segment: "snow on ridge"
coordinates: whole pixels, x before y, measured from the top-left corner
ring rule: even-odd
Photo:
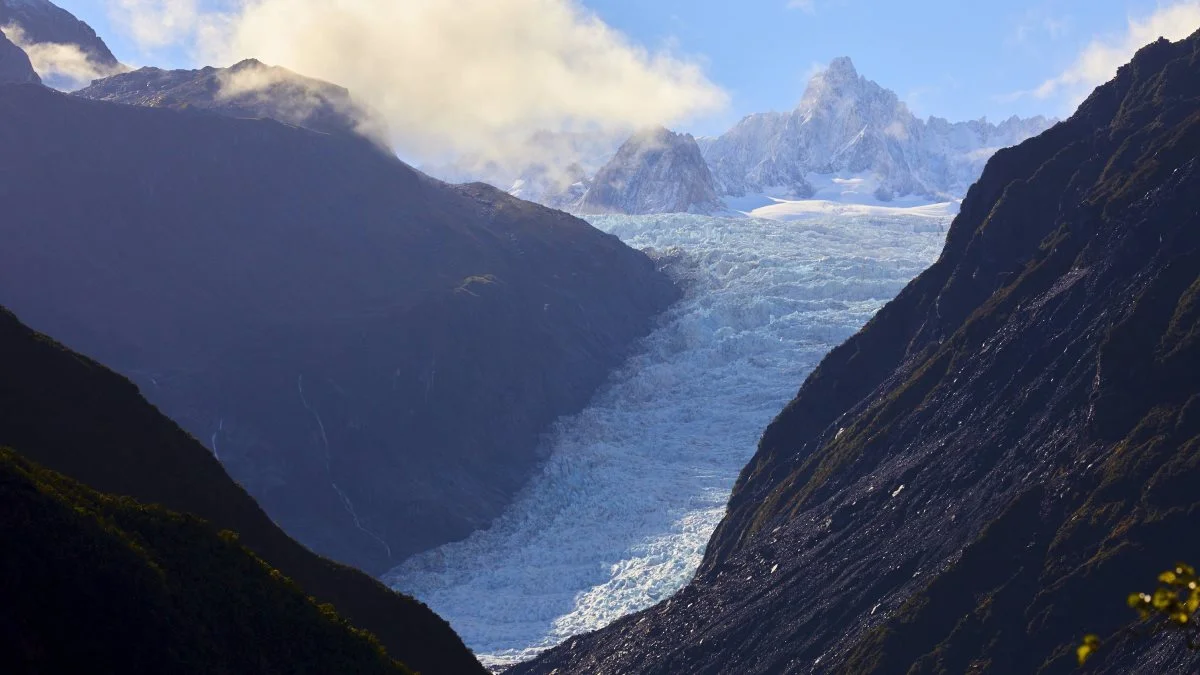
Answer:
[[[874,198],[883,201],[914,194],[938,202],[961,197],[982,172],[987,159],[999,148],[1014,145],[1049,128],[1055,121],[1040,117],[1024,119],[1013,116],[997,125],[984,119],[953,123],[937,117],[919,120],[893,92],[858,74],[849,58],[841,57],[812,77],[798,107],[789,113],[771,113],[748,116],[720,137],[701,139],[700,144],[721,194],[736,197],[758,193],[773,193],[793,199],[812,199],[815,188],[810,178],[843,173],[871,173],[877,184]]]

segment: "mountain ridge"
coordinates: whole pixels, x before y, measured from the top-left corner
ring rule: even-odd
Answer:
[[[1015,116],[997,125],[982,120],[952,123],[940,118],[917,119],[895,93],[859,74],[849,57],[840,57],[811,78],[798,106],[788,113],[769,112],[749,115],[719,137],[699,139],[721,195],[736,196],[759,193],[803,199],[815,196],[812,176],[869,177],[875,185],[870,195],[882,202],[909,195],[932,199],[960,198],[982,170],[984,162],[996,148],[1012,145],[1047,128],[1052,121],[1039,117],[1024,120]]]
[[[91,27],[68,11],[46,0],[0,0],[0,29],[13,26],[19,35],[9,35],[10,39],[29,52],[36,68],[46,69],[43,79],[47,85],[57,88],[73,88],[78,86],[77,80],[85,74],[105,74],[117,71],[123,67],[104,42]],[[34,57],[34,52],[45,51],[46,62]],[[76,50],[73,54],[63,53]]]
[[[716,194],[712,176],[695,140],[690,134],[678,134],[658,126],[633,135],[618,150],[611,160],[601,168],[591,180],[588,188],[575,207],[580,213],[621,213],[630,215],[687,212],[710,213],[724,208]]]
[[[0,446],[14,448],[21,456],[99,491],[203,518],[215,529],[236,531],[241,543],[323,603],[332,603],[343,617],[374,634],[394,657],[423,672],[484,672],[448,625],[420,602],[393,592],[365,574],[317,556],[286,535],[226,472],[212,454],[144,399],[134,384],[94,361],[25,326],[7,309],[0,310]],[[184,538],[201,547],[210,534]]]
[[[979,175],[988,157],[997,149],[1013,145],[1048,128],[1054,121],[1040,116],[1026,119],[1014,115],[998,124],[982,119],[956,123],[936,117],[919,120],[895,93],[859,74],[850,57],[838,57],[810,80],[796,108],[788,112],[750,113],[721,136],[695,138],[719,199],[758,196],[884,204],[905,197],[944,201],[960,199]],[[530,139],[526,149],[541,159],[522,169],[469,161],[432,168],[435,173],[456,179],[469,177],[498,185],[516,196],[573,212],[587,212],[602,205],[584,203],[601,170],[629,174],[619,188],[624,192],[640,195],[640,202],[661,204],[682,213],[690,209],[686,200],[676,205],[677,197],[705,181],[696,179],[698,171],[634,174],[629,157],[618,158],[620,147],[600,140],[563,142],[562,138],[585,135],[546,133]],[[706,193],[696,201],[701,212],[723,211]],[[607,146],[608,161],[597,160],[596,150]],[[624,143],[637,145],[640,132],[633,133]],[[614,212],[606,196],[602,211]]]
[[[265,65],[256,59],[246,59],[226,68],[207,67],[193,70],[165,70],[147,67],[93,81],[91,85],[71,93],[77,96],[94,100],[150,107],[201,109],[236,118],[267,118],[325,133],[361,134],[383,145],[387,134],[384,123],[366,108],[356,103],[345,88],[319,80],[302,76],[282,67]]]
[[[236,119],[203,111],[117,105],[29,86],[0,86],[1,169],[11,176],[0,187],[9,212],[0,223],[0,300],[34,327],[133,378],[153,402],[218,454],[224,465],[290,534],[320,553],[380,574],[413,553],[466,535],[490,522],[524,484],[539,461],[539,436],[555,418],[579,409],[679,292],[650,258],[580,220],[479,185],[450,186],[420,174],[364,137],[316,132],[267,119]],[[70,188],[72,200],[54,198]]]
[[[9,40],[2,30],[0,30],[0,85],[7,84],[42,84],[40,77],[33,68],[27,54]]]
[[[356,673],[412,673],[386,655],[375,639],[343,621],[331,608],[319,606],[292,583],[239,544],[231,531],[219,532],[198,519],[111,495],[103,495],[29,462],[9,450],[0,447],[0,500],[6,511],[0,527],[7,541],[21,542],[0,552],[6,574],[0,582],[6,601],[0,609],[0,639],[8,672],[164,672],[205,674],[215,672],[328,672],[351,669]]]
[[[1181,533],[1195,530],[1200,504],[1190,486],[1200,479],[1200,394],[1193,374],[1200,368],[1200,214],[1195,199],[1200,183],[1200,32],[1183,41],[1152,43],[1088,98],[1071,118],[1017,146],[997,152],[967,195],[940,257],[852,338],[829,354],[764,433],[756,455],[743,471],[694,581],[669,601],[571,641],[512,671],[516,674],[559,672],[832,673],[1067,673],[1076,670],[1074,647],[1086,632],[1102,634],[1106,646],[1088,663],[1087,672],[1193,673],[1198,659],[1177,636],[1131,639],[1125,594],[1175,560],[1200,557],[1200,544]]]

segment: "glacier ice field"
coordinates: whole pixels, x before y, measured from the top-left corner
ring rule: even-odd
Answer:
[[[489,529],[414,557],[384,576],[387,585],[417,597],[449,621],[486,666],[501,666],[528,659],[570,637],[597,628],[669,597],[692,579],[740,470],[750,460],[763,429],[795,394],[806,376],[829,350],[850,336],[939,254],[951,218],[898,212],[894,214],[844,215],[800,222],[687,215],[589,217],[593,225],[654,256],[686,290],[685,297],[662,316],[658,325],[580,414],[560,419],[546,439],[547,462],[511,506]]]

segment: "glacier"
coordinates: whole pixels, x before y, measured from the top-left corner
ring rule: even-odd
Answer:
[[[581,413],[559,420],[545,440],[546,463],[505,514],[488,529],[410,559],[384,576],[387,585],[419,598],[449,621],[486,666],[498,667],[528,659],[570,637],[594,629],[667,598],[692,578],[741,468],[753,454],[759,436],[825,354],[855,331],[940,253],[951,214],[882,209],[857,212],[834,211],[801,219],[723,218],[683,214],[590,217],[592,224],[653,255],[687,292]]]

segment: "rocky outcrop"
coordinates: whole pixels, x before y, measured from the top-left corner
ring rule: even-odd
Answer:
[[[693,136],[686,134],[678,134],[660,127],[635,134],[622,145],[613,158],[598,171],[576,208],[582,213],[600,213],[645,214],[685,212],[709,213],[723,208],[714,189],[712,177]]]
[[[578,411],[678,291],[651,259],[574,217],[518,200],[484,185],[451,186],[426,177],[359,136],[319,133],[269,120],[234,119],[208,112],[114,105],[29,86],[0,87],[0,203],[0,300],[30,324],[132,378],[155,404],[205,444],[287,532],[317,552],[379,574],[417,551],[465,536],[497,516],[539,463],[538,437],[558,416]]]
[[[447,624],[421,603],[393,592],[365,574],[317,556],[287,536],[226,472],[208,450],[147,402],[130,381],[22,325],[11,313],[0,307],[0,530],[13,545],[0,547],[1,588],[6,599],[0,610],[0,639],[8,672],[218,672],[359,670],[392,673],[361,636],[304,600],[329,603],[355,626],[373,633],[393,657],[424,673],[484,673],[482,668]],[[100,496],[24,461],[31,460],[107,494]],[[235,532],[237,540],[216,536],[219,529]]]
[[[883,201],[906,195],[940,198],[961,197],[979,175],[988,157],[999,148],[1013,145],[1048,128],[1052,122],[1040,117],[1024,120],[1014,117],[996,126],[983,120],[953,124],[940,118],[918,120],[896,94],[859,75],[850,59],[842,56],[812,78],[797,109],[787,113],[762,113],[748,116],[720,137],[699,139],[720,194],[734,196],[765,193],[804,199],[814,195],[813,179],[822,176],[864,176],[875,182],[874,197]]]
[[[10,32],[9,38],[31,53],[35,69],[40,69],[47,85],[59,88],[76,88],[92,77],[99,77],[120,70],[122,66],[103,41],[90,26],[69,12],[46,0],[0,0],[0,28]]]
[[[829,354],[763,435],[757,453],[738,479],[724,520],[712,537],[696,580],[670,601],[560,646],[513,673],[1068,673],[1076,670],[1074,646],[1085,632],[1100,633],[1106,645],[1088,665],[1090,672],[1195,673],[1200,659],[1175,632],[1137,637],[1124,630],[1135,618],[1124,599],[1176,560],[1200,560],[1200,491],[1200,228],[1200,33],[1180,43],[1154,42],[1089,98],[1069,120],[1016,147],[998,152],[966,197],[940,258],[855,336]]]
[[[25,52],[8,40],[4,33],[0,30],[0,85],[7,84],[41,84],[41,79],[33,69],[29,59]]]
[[[198,70],[164,70],[148,67],[98,80],[73,94],[89,99],[151,107],[205,110],[232,117],[257,119],[266,118],[326,133],[360,134],[381,140],[387,135],[383,123],[365,107],[355,102],[345,88],[301,75],[277,66],[268,66],[254,59],[247,59],[227,68],[206,67]]]

